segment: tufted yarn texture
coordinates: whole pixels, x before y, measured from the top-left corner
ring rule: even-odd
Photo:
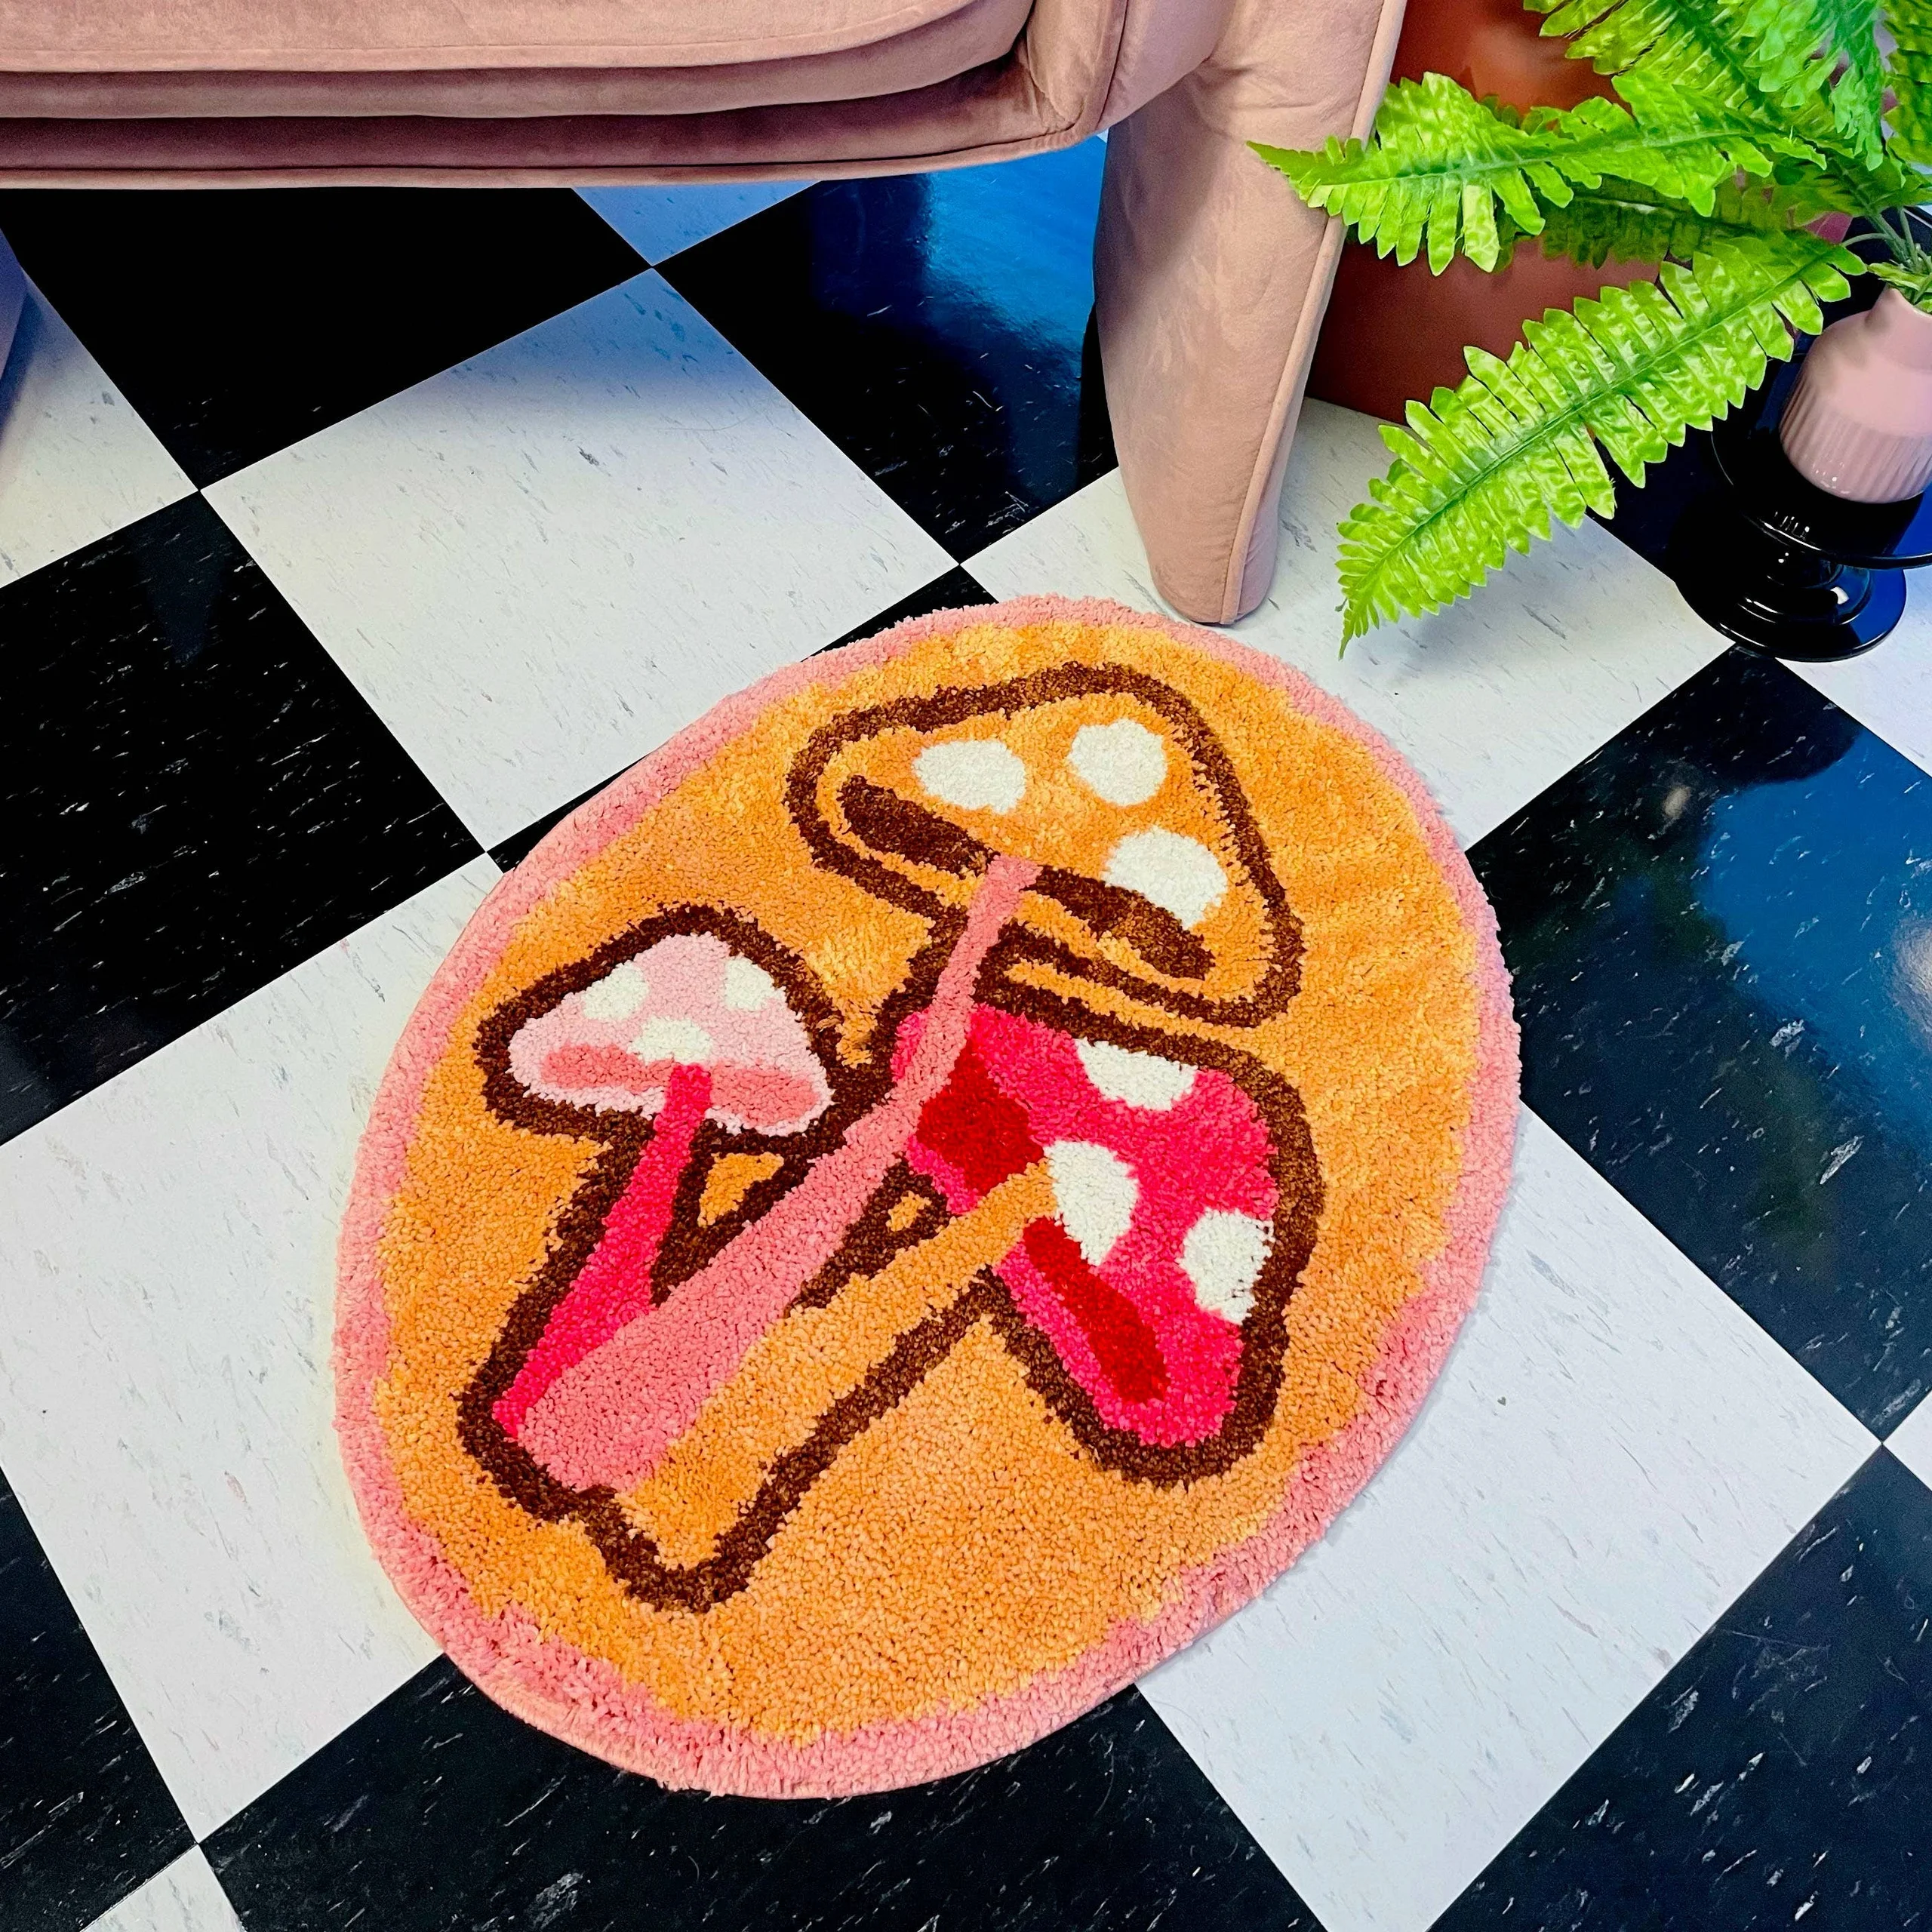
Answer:
[[[876,1791],[958,1771],[1030,1742],[1090,1708],[1255,1595],[1324,1529],[1398,1441],[1472,1305],[1509,1177],[1517,1041],[1490,908],[1417,778],[1384,743],[1298,675],[1217,637],[1112,605],[1037,598],[932,616],[790,668],[722,704],[561,824],[482,906],[409,1020],[372,1111],[340,1243],[337,1427],[371,1543],[411,1609],[485,1691],[543,1730],[669,1784],[775,1797]]]

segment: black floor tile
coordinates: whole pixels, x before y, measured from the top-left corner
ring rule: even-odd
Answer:
[[[955,556],[963,558],[1113,466],[1113,453],[1088,321],[1093,299],[1091,259],[1103,148],[1098,142],[1000,167],[875,180],[823,183],[669,260],[662,271],[743,353]]]
[[[8,858],[0,870],[0,1140],[15,1134],[477,854],[469,834],[201,498],[180,502],[0,592],[0,810]]]
[[[189,1847],[193,1839],[2,1475],[0,1478],[0,1921],[9,1932],[75,1932]]]
[[[945,573],[897,604],[872,617],[813,654],[817,654],[868,637],[909,619],[947,608],[997,601],[966,571],[958,568]],[[622,774],[614,774],[491,849],[491,856],[506,872],[518,865],[554,827],[583,803],[598,794]]]
[[[0,228],[44,293],[198,485],[204,485],[500,342],[641,271],[643,260],[577,195],[565,189],[450,190],[387,189],[0,192]]]
[[[1470,855],[1497,909],[1524,1032],[1525,1097],[1531,1106],[1869,1424],[1882,1434],[1899,1423],[1932,1384],[1932,780],[1783,667],[1735,651],[1703,672],[1475,848]]]
[[[1661,464],[1652,466],[1641,489],[1618,479],[1615,514],[1599,521],[1626,545],[1667,574],[1679,560],[1672,546],[1679,528],[1694,511],[1729,491],[1711,452],[1711,433],[1694,429]]]
[[[945,573],[891,608],[869,619],[821,650],[828,651],[867,638],[900,623],[946,609],[992,604],[998,601],[964,568],[955,568]]]
[[[1316,1922],[1137,1693],[1130,1691],[1038,1746],[979,1772],[903,1792],[837,1802],[773,1802],[672,1793],[577,1752],[509,1717],[439,1660],[216,1835],[204,1847],[250,1932],[297,1932],[380,1923],[389,1932],[469,1932],[486,1926],[606,1932],[645,1925],[666,1932],[1319,1932]]]
[[[598,794],[623,773],[614,774],[543,816],[489,850],[491,857],[506,874],[521,863],[549,832],[583,804]]]
[[[1436,1924],[1441,1932],[1756,1932],[1798,1925],[1844,1932],[1908,1932],[1932,1924],[1932,1494],[1882,1451],[1752,1586]]]

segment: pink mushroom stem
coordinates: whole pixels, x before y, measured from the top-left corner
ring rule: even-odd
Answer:
[[[649,1306],[657,1259],[697,1132],[710,1103],[712,1081],[707,1067],[679,1063],[669,1074],[653,1135],[606,1221],[598,1244],[561,1300],[554,1307],[540,1340],[492,1410],[496,1420],[513,1435],[520,1429],[531,1406],[561,1376]]]
[[[579,1488],[602,1484],[621,1491],[645,1478],[833,1252],[909,1141],[926,1104],[946,1084],[967,1038],[979,971],[999,933],[1041,870],[1037,863],[1004,855],[995,858],[975,891],[962,932],[942,972],[915,1050],[889,1096],[851,1125],[839,1146],[821,1157],[801,1181],[658,1306],[648,1308],[551,1384],[524,1417],[518,1438],[555,1475]]]

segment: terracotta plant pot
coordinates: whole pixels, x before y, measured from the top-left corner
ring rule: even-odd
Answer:
[[[1654,268],[1617,262],[1593,269],[1544,256],[1533,243],[1520,245],[1509,269],[1488,275],[1460,258],[1441,276],[1432,276],[1423,259],[1401,267],[1356,242],[1346,246],[1309,383],[1311,395],[1398,420],[1408,398],[1427,398],[1438,384],[1454,387],[1467,374],[1463,346],[1473,343],[1505,356],[1518,339],[1524,320],[1615,284],[1651,278]],[[1429,70],[1446,73],[1479,97],[1492,94],[1520,109],[1539,105],[1566,107],[1612,90],[1587,61],[1566,59],[1561,42],[1540,36],[1540,21],[1516,0],[1410,0],[1394,63],[1393,78],[1417,79]]]
[[[1826,330],[1810,351],[1780,428],[1785,454],[1799,472],[1821,489],[1843,499],[1875,503],[1897,502],[1920,494],[1932,478],[1932,316],[1913,306],[1897,290],[1887,288],[1871,310],[1843,318]]]

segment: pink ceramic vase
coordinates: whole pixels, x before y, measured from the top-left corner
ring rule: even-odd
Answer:
[[[1794,466],[1817,487],[1841,498],[1875,503],[1899,501],[1921,494],[1932,478],[1932,316],[1917,309],[1895,289],[1887,288],[1871,310],[1843,318],[1826,330],[1810,349],[1780,426],[1783,448]]]

